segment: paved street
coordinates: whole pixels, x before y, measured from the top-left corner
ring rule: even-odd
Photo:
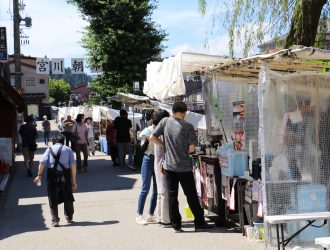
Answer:
[[[75,195],[75,204],[74,224],[67,224],[63,215],[63,204],[58,208],[61,219],[59,228],[51,228],[51,222],[44,174],[42,187],[35,186],[31,178],[27,177],[26,172],[22,164],[22,156],[18,155],[16,159],[18,163],[14,175],[4,207],[0,214],[0,249],[26,249],[127,249],[141,250],[146,249],[197,249],[220,249],[255,250],[264,249],[264,245],[260,243],[249,242],[246,237],[229,229],[219,228],[211,232],[194,233],[192,220],[186,219],[183,210],[182,214],[185,221],[183,228],[186,232],[175,234],[171,228],[164,229],[156,224],[150,224],[146,226],[136,225],[135,220],[138,195],[141,188],[140,174],[136,172],[120,172],[118,168],[112,167],[110,157],[97,152],[95,156],[90,157],[88,173],[77,174],[78,189]],[[40,142],[35,158],[37,162],[46,148]],[[181,198],[180,206],[181,210],[186,203],[180,189]],[[146,213],[149,204],[147,199],[145,210]],[[34,176],[37,170],[37,163],[35,163]]]

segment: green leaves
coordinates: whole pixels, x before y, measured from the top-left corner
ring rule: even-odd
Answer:
[[[92,68],[97,67],[102,67],[104,71],[103,77],[98,77],[95,81],[95,92],[105,101],[107,101],[105,94],[116,94],[116,89],[123,88],[127,91],[131,91],[133,82],[138,81],[142,82],[145,80],[146,66],[149,62],[156,59],[163,49],[162,42],[166,36],[165,32],[159,28],[152,22],[151,17],[152,12],[155,7],[154,1],[140,0],[116,0],[112,1],[92,0],[70,0],[70,2],[75,4],[90,23],[86,29],[82,41],[82,45],[87,51],[87,62]],[[97,91],[103,91],[101,94]]]
[[[65,102],[69,100],[70,93],[70,85],[62,79],[60,80],[49,79],[49,93],[50,97],[49,102],[57,105],[59,101],[60,102]]]
[[[330,9],[329,0],[237,0],[227,1],[225,0],[217,0],[216,10],[212,10],[213,13],[218,13],[213,15],[214,22],[218,23],[222,23],[227,30],[229,35],[229,45],[230,55],[234,57],[236,45],[243,45],[244,56],[248,56],[256,47],[264,42],[264,37],[280,37],[289,33],[288,38],[287,47],[293,44],[312,46],[315,39],[315,31],[317,30],[320,13],[326,14],[327,18],[329,18],[328,14]],[[200,12],[204,15],[207,13],[207,0],[198,0]]]

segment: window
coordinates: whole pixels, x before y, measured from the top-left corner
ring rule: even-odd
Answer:
[[[39,82],[41,84],[45,84],[45,79],[40,79]]]

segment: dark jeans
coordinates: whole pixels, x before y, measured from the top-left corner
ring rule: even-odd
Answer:
[[[48,131],[44,131],[43,134],[44,138],[44,142],[46,146],[48,146],[49,140],[49,136],[50,132]]]
[[[111,161],[112,159],[113,164],[118,165],[119,163],[118,155],[118,151],[116,146],[110,146],[108,143],[108,150],[111,156]]]
[[[179,210],[178,194],[179,184],[180,183],[188,202],[190,208],[195,218],[194,221],[195,226],[203,225],[205,222],[203,209],[201,208],[197,194],[193,173],[194,172],[176,172],[165,170],[165,174],[168,188],[169,196],[169,209],[170,219],[172,223],[173,228],[177,229],[181,229],[182,223],[181,224],[182,219]]]
[[[79,144],[77,143],[75,147],[76,147],[76,156],[77,168],[79,171],[82,170],[81,157],[81,150],[83,153],[83,158],[84,156],[83,164],[83,168],[86,169],[88,165],[87,158],[88,160],[88,153],[87,144]]]
[[[117,144],[118,155],[119,157],[119,163],[121,168],[125,168],[125,157],[127,153],[129,155],[128,162],[129,165],[133,165],[133,148],[131,142],[125,142],[127,143],[119,142]]]
[[[64,213],[67,220],[72,220],[74,212],[74,208],[73,203],[72,201],[64,201]],[[52,205],[54,206],[50,206],[50,210],[52,218],[52,222],[59,221],[58,212],[58,205]],[[65,185],[63,182],[62,184],[58,184],[55,191],[56,193],[55,195],[59,196],[59,192],[63,189],[65,189]]]
[[[70,142],[71,142],[71,147],[73,151],[75,150],[74,146],[71,140],[71,133],[69,132],[63,132],[63,134],[65,137],[65,145],[68,146],[69,146]]]

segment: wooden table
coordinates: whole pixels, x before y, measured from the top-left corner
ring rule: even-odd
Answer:
[[[316,212],[314,213],[290,214],[284,215],[265,216],[264,221],[270,224],[276,224],[277,242],[278,250],[280,250],[282,245],[282,249],[285,250],[285,246],[293,239],[298,235],[304,230],[318,220],[324,220],[324,225],[330,217],[330,212]],[[284,224],[291,222],[298,222],[301,221],[305,221],[309,222],[305,226],[301,228],[295,233],[288,238],[284,240]],[[280,229],[281,231],[281,241],[280,238]]]

